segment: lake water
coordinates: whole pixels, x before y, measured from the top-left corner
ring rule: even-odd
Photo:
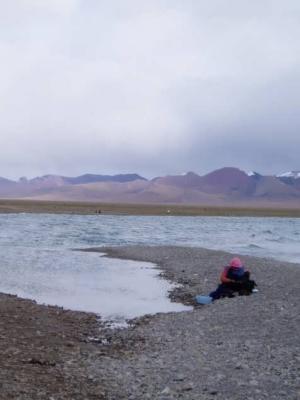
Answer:
[[[0,291],[34,299],[40,303],[59,305],[71,309],[96,312],[106,319],[122,320],[149,313],[186,310],[184,306],[169,301],[167,295],[172,286],[169,282],[158,278],[158,271],[149,263],[110,259],[95,253],[73,252],[72,248],[82,248],[107,245],[126,245],[137,244],[193,246],[224,250],[236,253],[267,257],[300,263],[300,219],[274,218],[218,217],[171,217],[113,216],[100,215],[95,216],[20,214],[0,214],[0,221]]]

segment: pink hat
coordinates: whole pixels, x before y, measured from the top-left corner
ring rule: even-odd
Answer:
[[[230,267],[235,268],[237,269],[242,267],[243,265],[241,261],[238,257],[233,258],[230,262]]]

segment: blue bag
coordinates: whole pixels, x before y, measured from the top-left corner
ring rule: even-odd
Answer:
[[[208,304],[212,303],[213,299],[213,298],[209,296],[197,295],[196,298],[196,302],[199,304]]]

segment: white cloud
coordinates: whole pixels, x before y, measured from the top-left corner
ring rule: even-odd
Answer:
[[[0,0],[0,54],[4,61],[0,66],[0,85],[2,95],[0,101],[0,144],[1,150],[0,175],[19,174],[19,169],[45,171],[62,168],[69,173],[78,169],[111,170],[120,167],[154,171],[164,168],[184,170],[197,163],[197,158],[191,159],[189,149],[198,147],[200,153],[205,154],[206,143],[225,141],[229,137],[248,135],[252,113],[256,120],[254,125],[261,135],[270,136],[273,114],[267,112],[269,102],[274,101],[270,88],[283,85],[292,77],[299,78],[300,56],[299,48],[300,16],[299,4],[295,1],[244,1],[230,0],[224,5],[223,1],[204,2],[115,0],[111,2],[102,1],[56,0],[17,0],[9,2]],[[221,166],[223,161],[203,158],[201,168]],[[294,132],[286,121],[285,140],[296,141]],[[268,130],[263,131],[260,121],[264,117],[268,119]],[[156,161],[154,167],[154,156],[164,154],[167,159]],[[299,126],[299,119],[293,116],[293,125]],[[290,99],[280,99],[284,103]]]
[[[43,13],[61,15],[68,15],[76,10],[80,4],[80,0],[12,0],[9,2],[2,0],[0,3],[1,6],[5,6],[5,2],[10,4],[6,4],[6,10],[7,10],[13,13],[22,13],[23,15],[27,13]]]

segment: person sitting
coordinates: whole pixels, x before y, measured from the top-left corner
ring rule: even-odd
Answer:
[[[216,290],[210,293],[209,296],[214,300],[224,297],[233,297],[236,292],[240,295],[247,295],[251,294],[256,284],[253,280],[250,280],[250,272],[245,269],[241,261],[237,256],[231,260],[229,265],[225,267],[220,277],[221,283]]]

